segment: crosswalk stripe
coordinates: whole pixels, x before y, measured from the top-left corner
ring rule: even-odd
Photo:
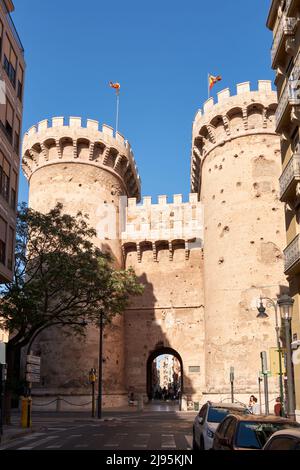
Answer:
[[[47,442],[51,440],[59,438],[59,436],[50,436],[43,439],[42,439],[30,444],[29,446],[24,446],[17,449],[20,450],[31,450],[31,449],[39,446],[46,443]]]
[[[161,448],[166,448],[170,449],[172,448],[176,448],[176,444],[175,442],[174,435],[172,434],[162,434],[161,437],[162,437],[162,441]]]

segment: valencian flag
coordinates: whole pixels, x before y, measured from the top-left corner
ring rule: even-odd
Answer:
[[[117,83],[114,83],[110,81],[109,84],[110,87],[115,89],[118,94],[120,89],[120,84],[116,82]]]
[[[210,74],[208,76],[209,86],[209,90],[213,89],[212,88],[217,82],[222,80],[222,77],[220,75],[216,76],[214,76]]]

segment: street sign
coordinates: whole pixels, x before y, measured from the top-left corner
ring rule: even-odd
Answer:
[[[40,374],[40,365],[32,364],[28,364],[27,362],[27,372],[36,374]]]
[[[41,358],[39,356],[27,355],[27,363],[30,364],[35,364],[39,365],[41,361]]]
[[[6,362],[6,347],[5,343],[1,342],[0,343],[0,364],[5,364]]]
[[[40,382],[40,374],[28,373],[26,373],[26,380],[27,382],[36,383]]]

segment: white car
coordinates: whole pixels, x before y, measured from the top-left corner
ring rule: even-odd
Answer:
[[[262,450],[300,450],[300,429],[289,428],[291,429],[286,429],[278,431],[272,434],[272,436],[268,440],[264,446]]]
[[[193,450],[208,450],[212,448],[214,435],[217,428],[221,422],[228,414],[241,413],[247,413],[247,409],[245,405],[230,403],[214,403],[209,401],[203,405],[194,421],[193,428]]]

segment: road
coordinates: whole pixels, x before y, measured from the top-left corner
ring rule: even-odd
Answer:
[[[188,413],[173,411],[145,411],[139,412],[132,412],[114,413],[113,416],[105,417],[100,421],[96,419],[78,417],[66,414],[53,416],[40,413],[32,418],[37,431],[14,440],[5,442],[0,448],[0,450],[52,450],[123,450],[190,450],[192,446],[192,425],[195,413]]]

